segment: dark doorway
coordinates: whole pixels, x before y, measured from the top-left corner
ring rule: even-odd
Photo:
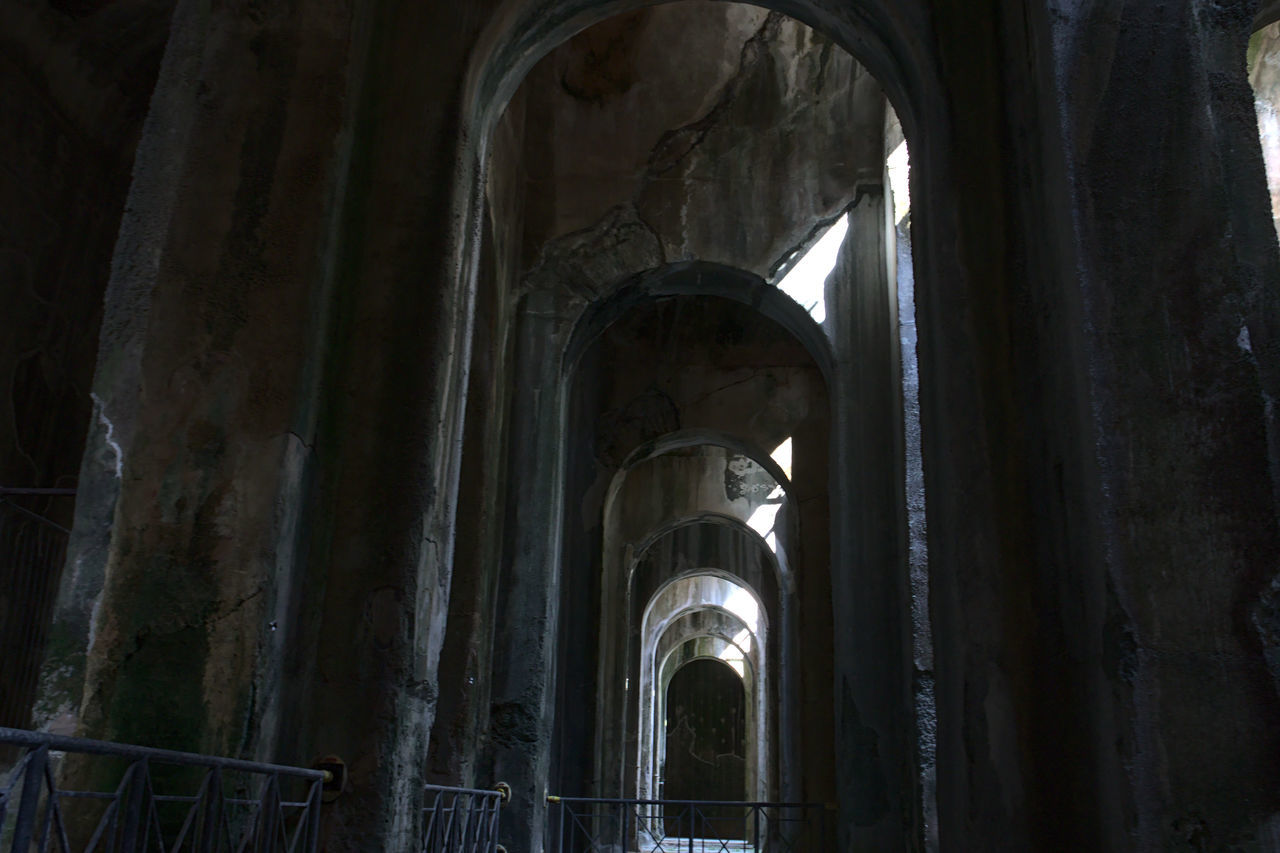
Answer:
[[[662,775],[664,800],[738,801],[746,797],[746,758],[745,689],[741,677],[726,663],[711,659],[698,659],[685,664],[673,675],[667,690],[665,728],[665,759]],[[736,830],[741,820],[740,810],[728,809],[721,814],[709,807],[702,817],[716,825],[708,828],[719,838],[741,837]],[[666,829],[669,835],[704,834],[672,826]]]

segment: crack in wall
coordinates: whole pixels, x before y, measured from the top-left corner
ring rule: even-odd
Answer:
[[[667,262],[660,237],[638,214],[632,202],[611,209],[594,225],[545,243],[534,265],[524,279],[524,291],[563,291],[587,301],[595,300],[613,282],[630,273],[663,265]]]
[[[117,480],[122,480],[123,452],[119,443],[114,440],[114,426],[107,417],[105,404],[96,393],[91,393],[90,397],[94,404],[99,423],[106,428],[105,443],[114,451],[115,459],[114,472]]]
[[[698,149],[723,116],[740,96],[744,81],[755,67],[768,53],[768,43],[777,36],[784,18],[780,13],[772,12],[742,47],[737,71],[724,85],[715,103],[702,118],[664,134],[655,145],[648,161],[641,188],[673,169]]]

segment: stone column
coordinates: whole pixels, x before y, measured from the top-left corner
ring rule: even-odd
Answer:
[[[527,295],[519,312],[509,454],[508,534],[497,594],[491,717],[494,780],[510,783],[513,799],[503,810],[503,841],[513,853],[539,853],[543,848],[546,802],[549,764],[559,618],[560,548],[562,527],[568,382],[562,371],[562,356],[577,312],[571,300],[556,293],[537,291]]]
[[[68,577],[81,612],[95,607],[94,583],[102,587],[83,706],[83,732],[95,736],[306,765],[319,754],[337,753],[350,767],[350,789],[325,812],[333,849],[406,849],[416,843],[422,780],[448,598],[459,444],[470,341],[474,235],[482,185],[477,142],[467,136],[461,92],[470,48],[491,9],[483,1],[461,7],[310,0],[296,5],[222,6],[181,2],[139,153],[109,288],[78,532]]]
[[[1088,637],[1078,617],[1060,626],[1073,656],[1089,662],[1093,702],[1106,711],[1075,737],[1094,753],[1098,779],[1115,779],[1097,802],[1098,833],[1112,844],[1138,850],[1272,848],[1280,828],[1280,575],[1280,536],[1276,500],[1280,440],[1274,401],[1280,393],[1280,264],[1244,58],[1256,2],[1179,2],[1153,12],[1063,3],[1044,19],[1056,53],[1053,72],[1059,106],[1067,181],[1059,207],[1071,209],[1074,246],[1060,279],[1081,317],[1078,345],[1087,360],[1092,482],[1071,465],[1057,468],[1057,489],[1096,510],[1092,528],[1074,525],[1093,540],[1092,566],[1056,580],[1065,589],[1088,577],[1082,597],[1103,614]],[[1088,63],[1065,48],[1089,44]]]
[[[334,259],[336,285],[316,450],[324,464],[317,478],[310,584],[296,606],[306,626],[290,672],[298,685],[290,734],[301,757],[333,752],[347,760],[350,788],[329,811],[331,849],[409,849],[419,842],[422,796],[451,588],[458,484],[484,192],[478,117],[469,112],[464,83],[475,39],[493,15],[493,0],[462,4],[361,2],[357,32],[369,45],[358,79],[360,112],[353,123],[347,201],[340,219],[341,249]]]
[[[914,786],[910,742],[911,705],[907,677],[910,655],[906,644],[909,607],[904,549],[902,417],[897,336],[896,290],[887,266],[885,195],[880,184],[861,185],[849,215],[849,232],[828,288],[837,367],[832,394],[834,425],[833,508],[832,593],[834,612],[835,695],[841,844],[861,849],[901,850],[907,843],[901,816],[909,811]]]
[[[765,666],[776,665],[776,676],[769,682],[776,712],[765,717],[771,723],[768,757],[770,776],[766,781],[767,790],[773,791],[772,782],[776,778],[776,798],[785,802],[800,802],[803,798],[801,759],[798,747],[800,720],[798,676],[802,664],[798,625],[795,614],[797,593],[794,576],[787,570],[779,570],[779,625],[774,636],[771,654],[765,658]],[[786,537],[779,537],[785,547]]]
[[[347,161],[343,134],[353,50],[351,9],[321,0],[266,11],[188,1],[179,4],[138,153],[107,290],[98,362],[91,396],[95,407],[83,465],[75,528],[59,609],[58,654],[78,656],[90,639],[79,730],[95,737],[227,755],[270,756],[274,749],[271,716],[280,698],[277,666],[292,630],[280,613],[297,579],[301,498],[312,457],[311,385],[308,381],[323,324],[331,214]]]

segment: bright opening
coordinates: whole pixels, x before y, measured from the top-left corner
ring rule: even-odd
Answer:
[[[1250,82],[1254,90],[1258,126],[1276,231],[1280,236],[1280,22],[1276,22],[1257,31],[1249,42],[1248,63]]]
[[[745,628],[737,634],[724,650],[719,653],[718,658],[723,661],[735,671],[740,678],[744,678],[746,671],[746,654],[750,652],[751,644],[751,632]]]
[[[846,213],[837,219],[793,266],[777,284],[778,288],[800,304],[816,322],[821,323],[825,320],[825,282],[834,267],[848,230],[848,217]]]
[[[788,437],[780,444],[775,448],[771,454],[771,458],[776,462],[788,479],[792,479],[792,455],[793,447],[792,438]]]
[[[785,493],[782,485],[776,485],[767,497],[767,502],[758,507],[747,520],[747,525],[761,536],[772,551],[777,554],[776,519]],[[788,437],[773,450],[771,456],[789,480],[792,476],[792,438]]]
[[[781,507],[781,502],[763,504],[755,510],[747,521],[747,525],[761,536],[771,550],[776,554],[777,548],[775,529],[776,517]],[[781,487],[778,487],[770,497],[781,496]]]
[[[894,218],[895,224],[900,224],[910,211],[911,204],[909,186],[910,161],[907,143],[904,139],[890,154],[887,159],[887,168],[894,201]]]
[[[750,639],[752,631],[756,630],[759,623],[759,606],[755,597],[744,588],[735,584],[721,606],[738,618],[747,627],[738,636],[734,641],[745,651],[750,651]]]

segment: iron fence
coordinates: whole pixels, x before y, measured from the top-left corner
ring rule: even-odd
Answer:
[[[510,789],[501,782],[495,789],[491,790],[425,785],[424,823],[425,827],[423,853],[503,853],[504,849],[498,842],[498,822],[502,803],[509,799]]]
[[[0,784],[0,849],[12,853],[125,853],[197,851],[204,853],[312,853],[318,848],[320,805],[326,772],[53,735],[0,727],[0,743],[19,747],[23,754]],[[64,787],[53,764],[76,761],[74,777],[102,783],[76,782],[74,788]]]
[[[0,660],[0,725],[26,726],[30,724],[30,709],[36,693],[39,672],[67,546],[68,531],[60,525],[10,499],[14,496],[25,498],[55,498],[75,495],[72,489],[13,489],[0,487],[0,645],[5,651]]]
[[[549,797],[547,849],[562,853],[825,853],[835,848],[834,825],[830,810],[819,804],[713,801],[655,800]]]

